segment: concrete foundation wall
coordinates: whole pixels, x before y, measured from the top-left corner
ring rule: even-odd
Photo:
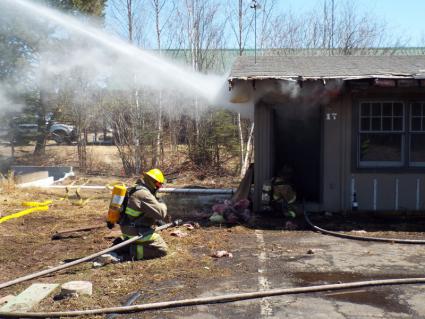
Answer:
[[[213,205],[223,201],[227,199],[231,199],[232,194],[208,194],[204,195],[198,194],[190,194],[171,193],[169,194],[161,194],[160,196],[163,201],[167,204],[168,210],[169,215],[174,218],[178,217],[183,218],[187,218],[194,215],[194,212],[211,211]]]
[[[15,177],[15,182],[18,184],[22,184],[32,182],[38,180],[46,179],[49,177],[47,171],[37,171],[39,172],[34,172],[25,174],[17,175]]]
[[[26,174],[43,171],[47,171],[49,177],[53,177],[55,181],[59,180],[67,176],[69,176],[73,174],[73,167],[69,166],[45,166],[47,167],[40,166],[11,166],[11,170],[15,171],[15,175],[21,175]]]

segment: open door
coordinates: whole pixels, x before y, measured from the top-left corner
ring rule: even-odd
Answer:
[[[274,125],[275,129],[274,135],[275,163],[275,177],[283,170],[291,170],[291,181],[296,191],[298,200],[304,199],[309,202],[320,202],[321,198],[320,186],[321,174],[321,106],[302,105],[285,103],[285,105],[279,105],[275,107],[275,121]]]

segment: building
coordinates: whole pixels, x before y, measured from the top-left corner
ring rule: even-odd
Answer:
[[[234,102],[254,101],[255,139],[255,175],[254,209],[260,209],[262,188],[264,183],[288,166],[293,170],[293,180],[299,199],[305,200],[310,210],[342,211],[351,209],[356,201],[360,210],[425,210],[425,55],[412,56],[260,56],[254,62],[254,57],[241,57],[236,60],[228,79]]]

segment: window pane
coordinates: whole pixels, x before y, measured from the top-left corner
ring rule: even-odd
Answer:
[[[375,131],[380,131],[381,129],[381,118],[372,118],[372,130]]]
[[[391,131],[392,129],[392,118],[390,117],[386,117],[388,118],[383,118],[383,130],[386,131]]]
[[[383,103],[383,115],[386,116],[392,116],[392,103]]]
[[[372,103],[372,115],[375,116],[381,116],[381,104],[379,103]]]
[[[361,116],[369,116],[370,114],[370,103],[362,103],[361,106]]]
[[[421,116],[422,114],[421,110],[422,108],[420,103],[413,103],[412,106],[412,116]]]
[[[400,162],[402,159],[401,152],[402,144],[402,134],[366,134],[364,133],[360,135],[360,161],[389,161]]]
[[[424,162],[425,164],[425,134],[412,134],[411,137],[411,141],[410,158],[411,162]]]
[[[367,131],[370,130],[370,118],[362,118],[361,121],[361,130]]]
[[[401,103],[395,103],[393,104],[394,116],[403,116],[403,104]]]
[[[396,131],[402,131],[403,129],[403,118],[399,117],[393,119],[393,130]]]
[[[419,116],[419,118],[412,118],[412,128],[411,126],[412,131],[420,131],[421,129],[421,124],[422,120]]]

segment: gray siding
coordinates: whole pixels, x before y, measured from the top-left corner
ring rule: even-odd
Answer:
[[[264,103],[260,102],[255,105],[254,119],[256,127],[255,130],[255,158],[254,179],[255,183],[254,192],[254,210],[258,211],[260,208],[262,186],[264,182],[272,177],[274,161],[273,146],[273,111],[271,107]]]
[[[350,187],[345,186],[350,190],[348,198],[350,198],[351,190],[351,185],[353,185],[357,194],[357,198],[359,205],[359,209],[364,210],[388,210],[392,211],[401,210],[425,210],[425,174],[391,174],[355,173],[351,178]],[[351,209],[348,205],[345,209]]]
[[[341,114],[343,110],[342,106],[343,100],[339,99],[324,107],[324,111],[322,120],[323,122],[323,203],[323,209],[333,211],[341,209],[344,196],[343,195],[343,188],[341,187],[343,175],[344,152],[342,151],[345,147],[343,137],[346,129],[344,126],[345,114]],[[333,115],[331,114],[336,113],[336,118],[327,119],[327,117]]]
[[[360,210],[425,210],[425,168],[409,169],[357,169],[355,144],[357,135],[355,120],[353,122],[353,101],[359,98],[379,97],[396,98],[401,96],[419,98],[424,96],[423,89],[394,88],[386,91],[378,88],[373,88],[366,90],[352,93],[347,88],[342,95],[323,106],[322,127],[322,150],[321,185],[322,199],[315,208],[322,210],[335,211],[350,210],[352,206],[352,197],[354,190],[357,195]],[[272,100],[270,97],[267,103],[259,102],[255,107],[255,177],[254,210],[260,209],[261,191],[264,181],[271,178],[275,167],[274,143],[273,138],[274,134],[273,123],[274,116],[273,109],[288,106],[288,100],[283,96],[274,96]],[[336,118],[328,118],[332,113],[336,113]]]
[[[324,115],[323,150],[323,196],[322,209],[331,211],[350,210],[352,203],[352,193],[356,192],[360,210],[425,210],[425,171],[405,172],[391,172],[391,169],[375,171],[362,171],[357,169],[354,157],[352,144],[356,141],[352,118],[353,114],[353,100],[350,94],[345,94],[344,96],[325,107]],[[328,112],[337,112],[337,120],[325,120]]]

